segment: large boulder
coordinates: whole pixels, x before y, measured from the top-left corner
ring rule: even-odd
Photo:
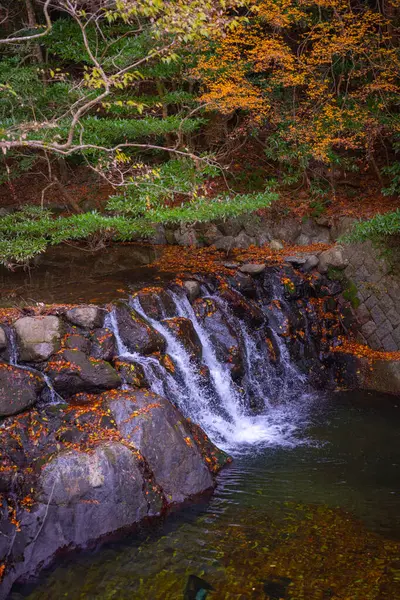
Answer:
[[[243,359],[238,337],[225,318],[222,312],[212,298],[199,298],[194,302],[193,307],[196,315],[206,330],[215,349],[217,358],[229,368],[233,379],[237,379],[243,375]]]
[[[119,430],[125,439],[134,444],[146,460],[157,482],[161,487],[168,503],[179,503],[214,486],[213,478],[202,456],[195,439],[180,412],[166,399],[149,391],[121,392],[113,394],[107,402]]]
[[[16,332],[19,356],[19,360],[26,362],[39,362],[47,360],[53,354],[59,350],[62,331],[62,325],[60,319],[55,316],[38,316],[34,317],[22,317],[14,322],[14,328]]]
[[[50,361],[47,365],[46,370],[52,381],[55,389],[62,397],[69,397],[79,392],[89,392],[94,393],[119,387],[121,383],[120,377],[113,367],[107,362],[102,360],[89,357],[82,352],[77,350],[65,350],[58,354],[56,360]]]
[[[85,329],[91,329],[98,328],[102,327],[105,315],[105,311],[100,308],[96,306],[90,305],[81,305],[83,306],[78,306],[71,309],[66,312],[66,318],[74,325],[76,325]]]
[[[119,302],[116,306],[115,312],[121,338],[125,346],[132,352],[138,352],[142,354],[150,354],[158,351],[163,352],[165,348],[166,344],[165,340],[162,335],[153,328],[133,309],[123,302]]]
[[[15,414],[24,410],[36,403],[45,384],[43,378],[34,372],[4,363],[0,363],[0,417],[11,415]]]
[[[190,319],[183,317],[174,317],[174,318],[162,320],[162,323],[177,337],[179,341],[191,357],[192,359],[200,361],[202,357],[202,346],[199,338]]]
[[[0,500],[0,530],[3,534],[0,538],[0,563],[5,559],[6,567],[1,585],[0,596],[2,600],[6,598],[13,583],[17,580],[33,574],[39,569],[49,564],[55,554],[61,549],[83,547],[119,530],[133,527],[145,519],[161,513],[164,499],[158,486],[146,475],[143,462],[134,450],[121,443],[111,441],[100,444],[88,451],[65,450],[58,453],[42,468],[37,487],[33,494],[35,503],[30,510],[18,511],[18,529],[7,519],[7,510],[2,512],[3,507]]]

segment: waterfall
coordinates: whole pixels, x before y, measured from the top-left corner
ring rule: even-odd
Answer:
[[[166,290],[175,305],[175,314],[190,320],[202,346],[202,363],[207,369],[210,377],[206,380],[201,375],[198,363],[185,348],[177,336],[166,324],[165,312],[161,311],[163,318],[155,319],[146,314],[138,296],[131,297],[129,304],[143,319],[166,339],[166,352],[177,367],[172,375],[156,357],[128,351],[121,338],[115,309],[108,314],[105,324],[115,335],[119,357],[125,361],[137,363],[142,366],[152,391],[168,398],[188,417],[201,426],[216,444],[232,453],[264,445],[297,445],[296,432],[307,417],[307,405],[310,397],[305,380],[292,363],[284,341],[279,335],[274,335],[274,341],[279,350],[278,364],[272,364],[264,338],[264,329],[251,331],[243,321],[231,313],[229,305],[217,295],[209,296],[204,288],[204,297],[213,299],[239,337],[244,366],[244,376],[241,386],[233,381],[228,366],[218,358],[209,333],[197,316],[184,291]],[[249,406],[249,396],[255,397],[261,409],[254,411]]]

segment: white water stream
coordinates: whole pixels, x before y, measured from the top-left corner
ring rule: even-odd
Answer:
[[[137,296],[130,301],[130,306],[166,339],[166,352],[172,359],[176,367],[176,373],[172,376],[156,358],[129,352],[121,340],[115,311],[109,313],[105,325],[112,330],[116,338],[120,357],[125,361],[139,363],[143,368],[151,388],[156,393],[163,395],[176,404],[185,415],[201,426],[216,445],[232,453],[249,448],[277,445],[293,446],[300,443],[295,434],[307,418],[309,399],[304,380],[292,364],[284,343],[278,335],[276,341],[280,351],[279,367],[272,365],[257,333],[250,333],[244,323],[229,313],[229,309],[216,297],[219,307],[240,335],[244,362],[246,387],[250,387],[259,404],[265,408],[258,415],[247,408],[246,391],[233,382],[227,365],[218,360],[208,332],[197,317],[186,295],[168,291],[176,307],[176,316],[190,319],[202,345],[202,362],[209,370],[211,385],[207,385],[199,372],[199,367],[178,339],[165,324],[146,315]],[[275,402],[271,399],[278,397],[280,402]]]

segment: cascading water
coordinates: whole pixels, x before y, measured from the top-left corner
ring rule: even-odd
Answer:
[[[18,362],[19,358],[18,348],[15,331],[13,327],[9,327],[7,330],[7,335],[9,343],[10,353],[10,357],[9,361],[11,365],[16,366],[21,369],[35,373],[39,375],[44,381],[48,390],[49,398],[50,398],[49,403],[52,404],[56,404],[65,401],[55,390],[50,378],[47,374],[37,370],[30,366],[22,365]]]
[[[159,299],[160,309],[159,318],[150,317],[142,306],[139,295],[130,299],[130,306],[166,339],[166,350],[176,367],[174,375],[167,371],[157,358],[130,352],[123,343],[119,332],[115,309],[107,316],[105,325],[111,329],[116,337],[119,355],[125,361],[139,363],[143,368],[152,391],[165,396],[179,407],[185,415],[200,425],[217,445],[231,452],[248,447],[271,445],[297,445],[296,432],[307,416],[307,407],[311,399],[304,376],[300,374],[292,363],[284,341],[279,335],[274,335],[274,342],[279,351],[279,358],[273,365],[265,343],[263,329],[251,331],[245,323],[231,312],[229,305],[216,294],[203,299],[211,298],[237,333],[243,358],[244,374],[241,385],[233,381],[227,364],[219,359],[212,338],[183,291],[168,290],[168,295],[172,299],[176,316],[190,320],[201,343],[202,351],[202,362],[210,376],[206,381],[201,375],[198,362],[191,355],[177,336],[167,325],[168,319]],[[255,412],[249,405],[250,395],[256,402],[259,408]]]

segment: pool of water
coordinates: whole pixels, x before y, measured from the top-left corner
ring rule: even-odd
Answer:
[[[106,303],[120,298],[122,294],[131,292],[142,287],[165,281],[173,277],[160,272],[152,265],[158,256],[159,247],[148,244],[131,243],[127,244],[115,244],[97,251],[90,251],[86,248],[63,246],[49,248],[44,254],[37,257],[29,269],[18,268],[12,272],[0,266],[0,307],[20,305],[29,305],[37,302],[50,303],[77,303],[81,302]]]
[[[362,393],[338,393],[315,401],[308,420],[296,433],[298,444],[280,445],[278,440],[267,446],[236,456],[232,464],[219,475],[217,489],[211,500],[171,515],[151,529],[134,535],[120,543],[103,546],[95,552],[82,552],[63,560],[32,584],[14,591],[10,599],[53,600],[64,597],[70,600],[142,599],[146,600],[263,599],[322,600],[330,598],[352,600],[393,600],[400,598],[400,399]]]

